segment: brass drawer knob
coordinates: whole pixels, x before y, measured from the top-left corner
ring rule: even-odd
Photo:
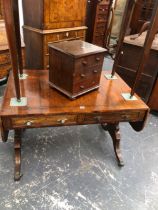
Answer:
[[[101,122],[101,116],[96,116],[95,119],[98,123]]]
[[[34,121],[30,121],[26,122],[27,127],[28,126],[31,126],[33,122]]]
[[[100,58],[98,57],[97,56],[96,61],[100,61]]]
[[[79,87],[82,89],[84,89],[84,86],[82,85]]]
[[[97,70],[93,70],[94,73],[98,73],[98,71]]]
[[[87,61],[83,61],[82,63],[83,65],[87,65]]]
[[[65,36],[68,37],[69,37],[69,32],[66,32]]]
[[[81,74],[81,77],[84,78],[85,78],[86,75],[85,74]]]
[[[61,119],[57,120],[58,123],[63,124],[68,120],[66,119]]]

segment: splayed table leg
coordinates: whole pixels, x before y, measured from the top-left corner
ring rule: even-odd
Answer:
[[[123,161],[121,152],[120,147],[120,139],[121,141],[120,134],[119,123],[110,123],[106,124],[103,124],[101,125],[104,130],[109,132],[110,135],[113,141],[113,144],[115,153],[118,163],[118,165],[122,167],[123,165],[124,167],[124,163]]]

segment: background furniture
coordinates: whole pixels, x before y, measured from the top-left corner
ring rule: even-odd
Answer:
[[[144,100],[147,104],[149,101],[149,99],[157,79],[158,69],[158,62],[157,64],[158,56],[157,52],[158,40],[157,32],[158,26],[158,2],[156,2],[155,5],[148,32],[144,32],[138,37],[129,36],[125,37],[124,41],[124,43],[122,39],[122,43],[120,46],[120,52],[117,56],[114,63],[116,71],[117,71],[122,78],[131,86],[133,86],[133,90],[135,90]]]
[[[105,47],[106,34],[108,26],[108,22],[111,8],[113,0],[88,0],[87,3],[87,11],[86,22],[86,26],[88,27],[86,35],[86,41],[97,45],[103,47]]]
[[[8,76],[9,72],[11,69],[11,61],[9,49],[7,38],[5,24],[4,25],[4,20],[0,20],[0,79],[2,79]],[[22,43],[22,47],[23,51],[22,49],[23,62],[25,63],[24,59],[25,55],[25,49],[23,41]]]
[[[139,33],[140,30],[142,26],[146,21],[150,21],[150,20],[152,16],[153,11],[156,0],[137,0],[135,5],[131,20],[130,25],[131,30],[131,34],[135,34]]]
[[[6,78],[9,73],[10,68],[11,70],[11,63],[9,51],[7,40],[5,26],[4,21],[1,20],[0,23],[0,79]]]
[[[48,69],[49,67],[48,63],[49,61],[48,43],[58,42],[66,40],[85,39],[85,34],[87,27],[85,26],[86,6],[86,0],[79,0],[81,1],[72,0],[68,2],[65,0],[55,1],[57,0],[23,0],[22,3],[23,3],[24,25],[24,39],[26,46],[26,67],[30,69],[30,68],[39,69]]]
[[[138,68],[141,57],[142,50],[146,36],[147,32],[144,32],[142,35],[134,40],[130,38],[133,36],[129,36],[125,37],[124,42],[122,48],[122,54],[121,54],[118,62],[117,73],[126,81],[128,85],[132,87],[133,83],[134,84],[136,72]],[[138,84],[136,89],[136,93],[147,103],[151,94],[153,88],[158,74],[158,38],[157,35],[152,46],[149,59],[146,61],[144,61],[146,65],[142,73],[141,79]]]

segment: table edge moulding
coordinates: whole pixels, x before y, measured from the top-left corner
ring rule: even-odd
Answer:
[[[123,166],[123,161],[120,150],[120,143],[119,122],[129,122],[135,131],[139,131],[143,129],[148,115],[149,109],[141,99],[134,93],[135,100],[125,100],[122,96],[122,91],[130,94],[130,89],[122,79],[118,75],[116,80],[106,78],[107,72],[102,72],[101,80],[99,89],[82,96],[72,101],[65,96],[49,86],[48,75],[48,71],[42,70],[38,71],[34,70],[21,69],[22,65],[20,46],[19,33],[18,6],[18,0],[3,0],[5,22],[6,26],[8,41],[10,49],[12,62],[12,71],[9,77],[2,104],[0,116],[1,130],[1,135],[4,142],[8,141],[8,134],[10,130],[14,130],[14,150],[15,154],[14,161],[15,161],[14,176],[15,182],[21,179],[21,146],[22,132],[26,129],[53,126],[78,125],[91,124],[101,124],[103,129],[109,132],[110,136],[112,137],[115,154],[119,166]],[[26,79],[20,79],[19,74],[27,75]],[[128,0],[126,5],[129,5],[130,0]]]

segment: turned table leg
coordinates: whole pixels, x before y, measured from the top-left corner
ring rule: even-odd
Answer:
[[[15,130],[14,139],[14,146],[15,158],[15,162],[14,175],[14,179],[15,181],[19,181],[22,175],[21,174],[21,132],[23,131],[19,130]]]
[[[106,131],[108,131],[113,141],[113,144],[115,153],[118,163],[119,166],[124,166],[124,162],[123,161],[121,152],[120,147],[120,140],[121,140],[120,136],[119,123],[109,123],[107,124],[102,124],[102,128]]]

